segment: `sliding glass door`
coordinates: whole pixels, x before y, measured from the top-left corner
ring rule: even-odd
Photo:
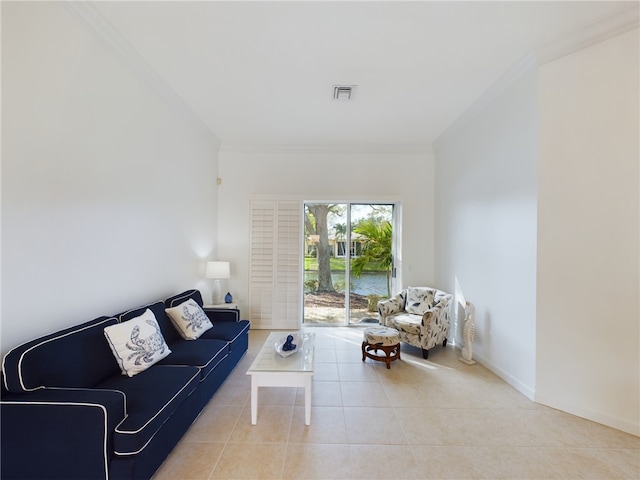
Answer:
[[[377,301],[390,295],[395,243],[393,228],[394,205],[390,204],[357,203],[304,203],[304,249],[302,253],[304,261],[304,323],[308,325],[341,325],[377,323]]]
[[[377,323],[377,302],[390,296],[390,284],[393,267],[393,205],[383,204],[351,204],[350,209],[351,250],[349,259],[350,297],[349,323]]]

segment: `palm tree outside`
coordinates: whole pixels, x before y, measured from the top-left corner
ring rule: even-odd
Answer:
[[[359,256],[353,259],[351,263],[351,273],[356,277],[360,277],[364,271],[366,267],[384,272],[387,280],[387,296],[391,297],[391,272],[393,263],[392,240],[392,224],[388,221],[379,222],[374,219],[366,219],[358,224],[353,231],[361,236],[362,245],[362,249]]]

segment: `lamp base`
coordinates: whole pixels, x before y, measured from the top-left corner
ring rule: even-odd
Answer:
[[[213,284],[212,297],[212,304],[217,305],[223,303],[222,296],[222,294],[221,283],[219,279],[215,279]]]

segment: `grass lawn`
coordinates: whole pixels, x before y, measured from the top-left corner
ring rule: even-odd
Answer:
[[[345,258],[330,257],[330,263],[331,271],[345,271],[345,265],[346,261]],[[305,257],[305,270],[309,270],[314,271],[318,270],[318,265],[317,258],[313,257]],[[364,268],[364,271],[371,272],[380,272],[376,269],[368,266]]]

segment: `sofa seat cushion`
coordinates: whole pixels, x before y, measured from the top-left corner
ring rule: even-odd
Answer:
[[[250,322],[247,320],[242,320],[237,322],[215,322],[212,328],[203,333],[200,339],[216,339],[223,340],[232,344],[240,336],[247,333],[250,328]]]
[[[392,327],[399,331],[414,335],[419,335],[421,330],[422,316],[413,314],[403,313],[395,314],[387,318],[387,325]]]
[[[121,391],[125,396],[127,417],[116,427],[113,440],[115,454],[122,456],[133,455],[143,450],[162,426],[197,387],[199,383],[199,369],[195,367],[154,365],[153,367],[133,377],[115,376],[101,383],[97,388]]]
[[[184,341],[172,343],[170,347],[173,353],[159,362],[158,365],[195,366],[200,370],[200,381],[204,380],[214,368],[228,356],[229,349],[227,341],[214,339],[200,339],[193,341]]]

